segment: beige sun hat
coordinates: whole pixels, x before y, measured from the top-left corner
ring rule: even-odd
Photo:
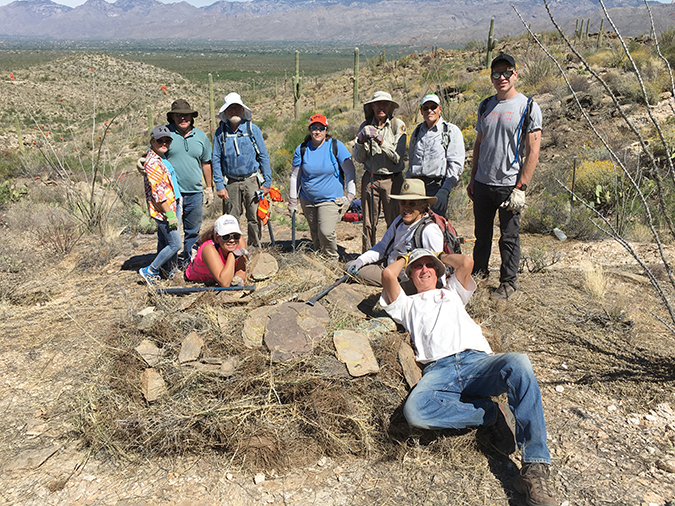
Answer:
[[[405,268],[405,273],[408,278],[412,277],[411,276],[412,264],[417,260],[424,257],[428,257],[433,259],[434,264],[437,275],[440,278],[446,274],[446,267],[436,255],[433,251],[423,248],[419,248],[412,251],[409,257],[407,266]]]
[[[401,200],[428,200],[429,205],[433,205],[438,199],[434,196],[430,197],[426,195],[426,189],[423,180],[411,178],[404,181],[400,194],[396,195],[390,195],[390,199]]]
[[[389,102],[390,104],[388,115],[392,116],[395,109],[399,108],[399,104],[393,100],[391,95],[389,93],[382,91],[376,91],[370,101],[364,103],[364,111],[366,119],[372,119],[374,113],[373,112],[372,104],[375,102]]]

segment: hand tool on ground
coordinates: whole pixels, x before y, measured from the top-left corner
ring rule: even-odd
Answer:
[[[255,290],[256,286],[254,283],[254,285],[222,287],[218,286],[209,287],[209,286],[186,287],[164,288],[159,288],[155,290],[155,293],[162,294],[172,294],[176,295],[203,292],[235,291],[250,291]]]
[[[325,289],[315,296],[305,302],[313,307],[317,301],[329,293],[329,292],[340,284],[344,282],[349,278],[350,274],[346,274],[334,283]]]

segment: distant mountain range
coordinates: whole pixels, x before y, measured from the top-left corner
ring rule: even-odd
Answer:
[[[114,4],[101,0],[89,0],[74,9],[48,0],[18,0],[0,8],[0,39],[28,38],[101,41],[177,39],[211,41],[254,41],[258,42],[289,41],[324,43],[368,43],[407,44],[413,40],[440,45],[486,38],[490,17],[496,17],[496,36],[521,32],[523,28],[509,2],[493,0],[256,0],[249,2],[230,2],[221,0],[205,7],[197,8],[185,2],[165,4],[155,0],[117,0]],[[644,4],[639,0],[606,0],[606,6],[624,34],[635,35],[650,30]],[[550,5],[554,16],[569,29],[575,18],[592,18],[592,28],[599,26],[599,4],[593,0],[551,0]],[[550,21],[542,0],[521,0],[514,3],[526,21],[536,30],[550,27]],[[657,27],[662,29],[671,24],[675,7],[669,4],[652,4]]]

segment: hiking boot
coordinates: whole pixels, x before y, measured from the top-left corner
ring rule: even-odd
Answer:
[[[514,286],[509,283],[501,283],[499,287],[492,293],[491,298],[497,300],[507,300],[515,294],[516,290]]]
[[[508,456],[515,452],[516,448],[515,429],[515,417],[506,403],[497,402],[498,409],[496,422],[493,425],[480,427],[477,434],[477,438],[489,449],[502,455]]]
[[[538,463],[524,463],[520,472],[514,483],[514,488],[520,493],[526,495],[526,502],[528,506],[557,506],[557,502],[553,493],[549,487],[548,482],[550,471],[548,464]]]
[[[157,284],[160,280],[159,274],[150,272],[149,266],[139,270],[139,273],[143,279],[147,282],[148,285],[153,286]]]

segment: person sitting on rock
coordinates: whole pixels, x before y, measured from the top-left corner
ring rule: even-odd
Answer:
[[[400,194],[390,196],[390,198],[400,201],[400,216],[395,219],[382,238],[374,247],[362,254],[356,259],[346,264],[347,271],[355,276],[366,285],[375,286],[381,286],[381,278],[383,269],[388,265],[394,262],[398,255],[408,253],[417,247],[422,247],[437,251],[443,250],[443,235],[439,226],[434,223],[425,223],[424,219],[428,214],[429,207],[436,202],[436,197],[426,197],[424,182],[418,179],[409,179],[404,182]],[[407,278],[404,272],[399,270],[405,293],[415,293],[414,286]],[[421,244],[416,245],[414,239],[419,226],[424,226],[421,237]]]
[[[546,429],[540,390],[527,354],[517,353],[493,353],[478,324],[472,320],[465,308],[477,285],[471,276],[474,260],[461,254],[438,253],[420,248],[399,257],[382,272],[383,293],[379,303],[393,320],[402,325],[410,334],[417,362],[423,365],[423,376],[410,393],[403,408],[403,413],[410,426],[428,430],[455,429],[478,426],[481,438],[490,448],[505,455],[513,453],[517,444],[522,453],[522,467],[514,486],[521,493],[525,494],[529,506],[552,506],[558,504],[548,484],[551,460],[546,441]],[[398,278],[402,268],[416,287],[417,293],[409,296],[402,289]],[[436,288],[438,279],[448,266],[455,269],[441,289]],[[508,405],[491,400],[505,392],[508,398]]]
[[[222,287],[237,286],[243,285],[246,278],[247,261],[249,256],[243,236],[237,220],[234,216],[226,214],[217,219],[213,226],[201,233],[198,241],[199,247],[197,252],[185,271],[185,278],[189,281],[216,284]]]

